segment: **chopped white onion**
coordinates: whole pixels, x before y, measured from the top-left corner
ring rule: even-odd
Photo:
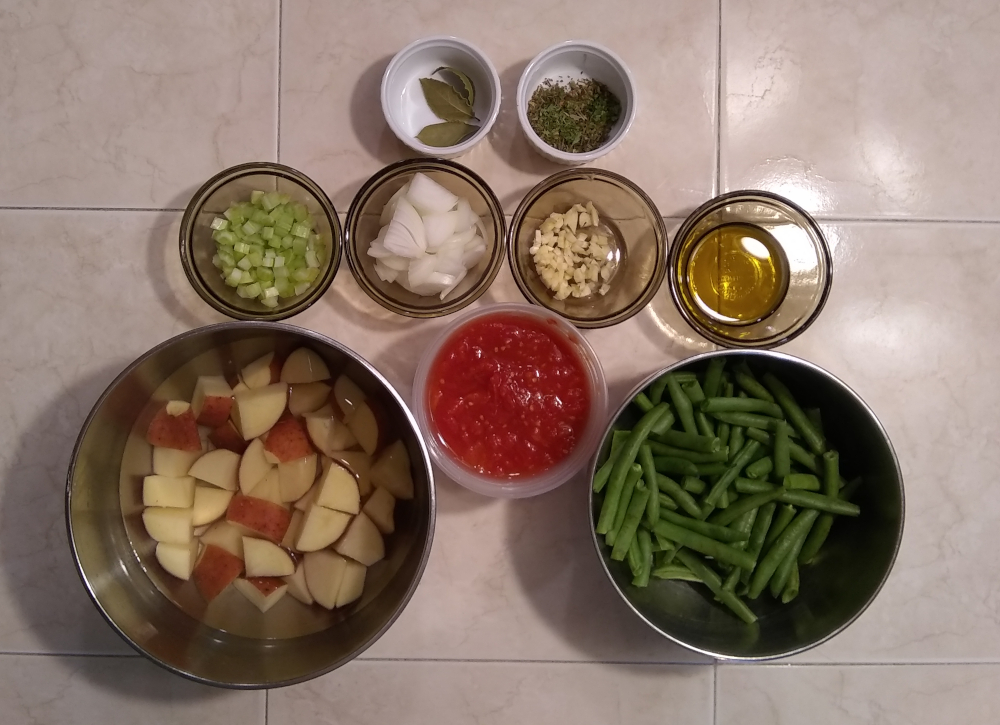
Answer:
[[[391,219],[395,211],[396,206],[399,199],[406,195],[409,188],[409,182],[408,182],[395,192],[386,204],[380,216],[379,224],[384,227]]]
[[[419,172],[411,179],[409,188],[406,194],[406,199],[423,214],[438,213],[443,213],[453,209],[459,200],[457,196],[424,174]]]
[[[455,233],[459,219],[459,213],[455,211],[437,214],[429,214],[422,217],[424,225],[427,250],[435,250]]]

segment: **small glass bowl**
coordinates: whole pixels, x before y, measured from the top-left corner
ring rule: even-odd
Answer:
[[[203,300],[221,313],[240,320],[281,320],[303,311],[319,299],[330,285],[338,269],[341,257],[342,232],[336,210],[323,190],[304,174],[281,164],[266,162],[253,162],[232,167],[221,172],[207,181],[194,195],[183,215],[179,237],[182,266],[191,285]],[[288,298],[279,298],[278,307],[269,308],[255,299],[245,299],[238,296],[235,289],[225,284],[219,269],[213,265],[212,259],[216,252],[216,243],[212,237],[211,222],[226,211],[233,202],[249,201],[253,190],[269,191],[287,194],[294,201],[304,204],[316,222],[315,230],[328,246],[319,274],[312,286],[303,294]]]
[[[663,220],[651,199],[636,185],[624,177],[609,171],[591,168],[578,168],[558,172],[539,183],[522,200],[513,217],[509,233],[508,252],[509,265],[519,289],[528,300],[560,315],[580,328],[601,328],[619,323],[633,316],[651,300],[659,289],[666,271],[666,251],[667,233]],[[608,282],[610,289],[605,295],[594,294],[587,297],[557,300],[538,275],[530,251],[537,229],[552,212],[564,213],[574,204],[592,201],[619,257],[616,271]]]
[[[670,250],[669,265],[669,287],[674,303],[683,317],[700,335],[721,346],[735,348],[769,348],[788,342],[806,330],[823,309],[832,285],[832,264],[830,251],[821,229],[808,213],[789,200],[769,191],[731,191],[708,201],[689,215],[676,234]],[[699,308],[688,280],[687,263],[698,242],[713,230],[728,224],[745,224],[763,229],[783,256],[787,287],[770,313],[758,320],[729,324]]]
[[[464,314],[437,337],[426,349],[419,363],[414,381],[411,407],[434,463],[450,478],[462,486],[486,496],[504,498],[522,498],[538,495],[553,490],[578,474],[596,452],[607,424],[608,393],[605,377],[597,354],[579,331],[552,312],[525,304],[507,303],[482,307]],[[451,338],[473,321],[496,315],[510,315],[521,316],[552,325],[553,330],[564,337],[577,351],[587,377],[590,395],[590,408],[588,421],[582,436],[568,457],[547,471],[531,476],[503,479],[480,474],[456,459],[446,445],[435,432],[428,405],[428,381],[433,365],[441,351]]]
[[[502,264],[506,226],[501,204],[486,182],[474,172],[455,162],[441,159],[409,159],[387,166],[368,179],[353,199],[346,219],[347,261],[353,275],[366,294],[386,309],[401,315],[417,318],[432,318],[447,315],[462,309],[480,297],[494,280]],[[381,227],[379,222],[382,211],[389,199],[417,172],[421,172],[459,196],[465,197],[485,227],[487,250],[476,266],[469,270],[462,282],[444,301],[437,296],[420,296],[408,291],[395,282],[388,283],[380,279],[374,269],[374,259],[367,254],[368,248],[376,238]]]

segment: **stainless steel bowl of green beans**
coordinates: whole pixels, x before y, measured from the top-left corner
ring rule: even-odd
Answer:
[[[902,536],[904,513],[903,481],[896,456],[884,428],[867,404],[841,380],[807,361],[778,352],[730,350],[705,353],[672,365],[644,379],[628,396],[613,418],[591,469],[590,506],[594,545],[610,581],[633,611],[658,633],[692,650],[720,659],[763,660],[796,654],[824,642],[851,624],[876,597],[893,566]]]

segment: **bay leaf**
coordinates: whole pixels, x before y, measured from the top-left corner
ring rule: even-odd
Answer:
[[[475,88],[469,76],[463,72],[451,67],[443,66],[436,69],[432,75],[443,73],[448,73],[456,77],[461,83],[465,90],[465,94],[462,94],[471,106],[474,106],[475,100]]]
[[[471,105],[454,87],[447,83],[439,80],[428,78],[421,78],[420,81],[425,98],[431,111],[442,120],[455,122],[462,121],[472,118],[473,112]]]
[[[422,129],[416,138],[426,145],[436,147],[450,147],[458,144],[477,130],[477,127],[462,121],[450,121],[441,123],[429,125]]]

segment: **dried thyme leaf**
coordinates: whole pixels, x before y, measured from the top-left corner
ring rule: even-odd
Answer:
[[[424,96],[432,112],[442,120],[454,122],[464,121],[473,117],[472,105],[450,84],[432,78],[421,78],[420,81]]]
[[[531,127],[543,142],[556,149],[570,153],[583,153],[595,150],[605,143],[621,112],[621,102],[603,83],[590,79],[574,80],[567,83],[557,83],[549,78],[536,88],[528,103],[527,116]]]
[[[419,133],[416,138],[428,146],[441,147],[447,147],[456,145],[476,131],[477,127],[461,121],[452,121],[425,126]]]
[[[463,72],[451,67],[443,66],[436,69],[431,75],[442,73],[449,73],[455,76],[461,83],[465,90],[465,94],[462,94],[471,106],[474,106],[475,100],[475,89],[470,77]]]

